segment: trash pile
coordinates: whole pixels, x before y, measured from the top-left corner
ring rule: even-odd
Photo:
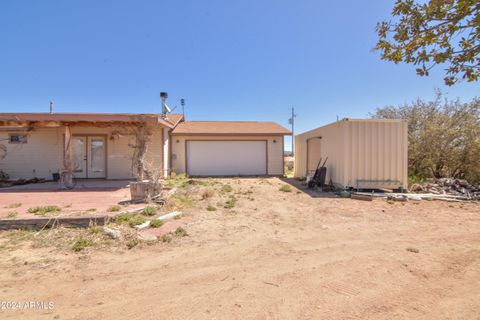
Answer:
[[[480,200],[480,187],[472,185],[466,180],[461,179],[445,178],[438,179],[430,179],[423,183],[419,184],[415,184],[410,187],[410,192],[417,193],[427,193],[435,195],[442,195],[453,196],[456,198],[466,200]]]

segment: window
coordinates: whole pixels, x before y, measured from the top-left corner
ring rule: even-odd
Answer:
[[[9,143],[16,144],[20,144],[27,143],[27,135],[25,134],[10,134],[9,137]]]

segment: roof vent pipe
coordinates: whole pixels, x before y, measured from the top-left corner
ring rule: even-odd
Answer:
[[[50,104],[49,108],[50,114],[53,114],[54,104],[53,100],[54,99],[50,100]]]
[[[168,107],[166,103],[166,99],[168,98],[168,93],[166,92],[160,92],[161,103],[162,107],[162,112],[161,117],[165,119],[167,117],[167,113],[170,113],[171,111],[169,107]]]

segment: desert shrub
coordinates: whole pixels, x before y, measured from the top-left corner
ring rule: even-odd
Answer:
[[[214,193],[214,191],[213,190],[208,188],[209,189],[204,189],[201,194],[202,200],[203,200],[213,197]]]
[[[128,223],[130,227],[134,227],[134,226],[142,224],[146,222],[146,217],[140,214],[136,214],[129,217]]]
[[[137,246],[140,242],[138,239],[134,238],[135,239],[129,239],[131,240],[127,241],[126,245],[129,250]]]
[[[150,224],[150,227],[154,228],[158,228],[162,226],[165,223],[161,220],[160,220],[154,219],[156,220],[152,220]]]
[[[55,213],[61,211],[61,208],[57,206],[53,205],[49,205],[51,206],[40,206],[29,208],[27,211],[30,213],[37,215],[41,215],[42,216],[51,213]]]
[[[216,211],[217,209],[217,208],[211,205],[208,205],[207,207],[207,211]]]
[[[77,240],[76,240],[72,248],[73,251],[78,252],[88,247],[93,245],[93,242],[90,240],[85,238],[81,238]]]
[[[223,185],[222,187],[222,191],[225,192],[230,192],[234,189],[229,185]]]
[[[280,187],[279,190],[283,192],[292,192],[292,190],[291,186],[288,185],[284,185]]]
[[[224,208],[229,209],[233,208],[234,206],[235,208],[236,202],[239,200],[234,196],[230,196],[229,200],[226,201],[224,205]]]
[[[174,233],[176,236],[183,237],[187,236],[188,234],[185,229],[181,228],[183,227],[178,227],[175,231]]]
[[[121,207],[118,205],[114,205],[110,206],[107,210],[109,212],[117,212],[121,210]]]
[[[142,210],[142,214],[146,215],[147,216],[154,216],[157,212],[157,208],[153,206],[147,206]]]

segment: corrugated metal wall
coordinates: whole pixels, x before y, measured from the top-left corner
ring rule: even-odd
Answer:
[[[402,120],[346,119],[306,132],[295,137],[295,167],[294,172],[296,177],[305,177],[307,173],[307,162],[312,162],[312,158],[328,157],[327,168],[327,182],[331,179],[333,183],[341,187],[382,188],[391,188],[408,187],[408,164],[407,151],[408,147],[407,122]],[[312,150],[308,146],[308,140],[321,137],[320,155],[317,147]]]

